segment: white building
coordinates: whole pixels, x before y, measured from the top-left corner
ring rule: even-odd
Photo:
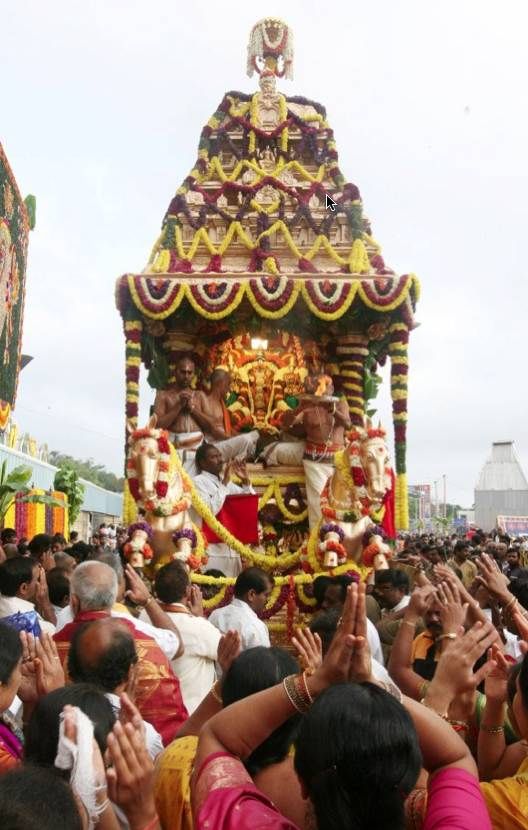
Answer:
[[[493,442],[491,455],[486,462],[481,472],[475,488],[475,525],[485,531],[491,531],[497,525],[497,516],[528,516],[528,482],[516,457],[512,441]]]

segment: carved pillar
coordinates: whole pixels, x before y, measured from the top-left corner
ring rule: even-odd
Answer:
[[[337,341],[336,354],[339,368],[337,377],[339,388],[345,395],[349,405],[352,424],[359,427],[364,424],[365,409],[364,392],[363,388],[365,360],[368,354],[367,344],[368,340],[365,334],[353,333],[340,336]]]
[[[408,374],[408,350],[409,330],[405,323],[399,322],[392,325],[390,329],[390,337],[389,352],[391,360],[391,391],[395,445],[396,490],[395,495],[395,521],[397,529],[407,530],[409,526],[407,477],[406,470],[406,436],[407,414]]]
[[[125,464],[128,454],[128,430],[133,430],[137,428],[138,424],[139,394],[139,381],[141,358],[141,340],[143,329],[142,320],[138,318],[126,320],[124,324],[125,340],[125,374],[126,394],[125,413],[126,419],[125,442]],[[137,513],[135,502],[130,493],[125,476],[125,483],[123,497],[123,520],[126,525],[132,523]]]

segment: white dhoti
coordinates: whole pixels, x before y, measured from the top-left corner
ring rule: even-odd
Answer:
[[[267,446],[261,454],[261,457],[267,466],[302,466],[305,447],[305,441],[299,440],[292,441],[279,441]]]
[[[210,443],[214,444],[220,451],[224,461],[229,461],[238,458],[247,459],[254,455],[259,435],[258,431],[254,430],[247,433],[242,433],[223,440],[208,439]]]
[[[199,472],[195,462],[195,457],[198,447],[203,443],[204,437],[200,431],[192,431],[194,432],[176,433],[169,433],[169,438],[178,452],[184,468],[193,479]]]
[[[215,569],[220,571],[227,577],[237,578],[242,569],[241,557],[225,543],[209,543],[207,550],[208,560],[206,570]]]
[[[303,463],[305,474],[305,483],[308,511],[309,526],[312,530],[322,517],[321,504],[321,495],[328,479],[334,472],[334,465],[330,463],[317,462],[304,458]]]

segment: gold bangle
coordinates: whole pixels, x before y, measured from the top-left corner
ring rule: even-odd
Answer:
[[[219,685],[220,681],[218,679],[213,685],[210,690],[210,693],[213,697],[218,703],[223,704],[223,701],[221,696],[219,692]]]
[[[402,620],[402,624],[405,624],[410,626],[414,629],[416,628],[417,622],[417,621],[414,622],[404,619]]]
[[[456,640],[458,636],[456,633],[451,632],[440,635],[441,636],[437,637],[437,641],[439,641],[447,639],[452,640]]]
[[[479,728],[484,732],[488,734],[499,734],[504,733],[504,725],[496,726],[489,726],[481,723]]]
[[[310,700],[304,693],[302,686],[302,675],[290,675],[283,679],[283,686],[287,696],[293,708],[299,713],[304,714],[310,707]]]
[[[303,672],[301,676],[304,689],[306,697],[308,700],[310,705],[314,703],[313,698],[309,690],[307,683],[306,677],[307,673],[305,669]]]

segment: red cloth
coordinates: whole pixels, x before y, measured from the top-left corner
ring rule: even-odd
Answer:
[[[258,496],[254,494],[236,494],[226,496],[223,506],[215,518],[239,541],[246,544],[258,544]],[[204,521],[202,529],[207,541],[211,543],[223,542],[210,527]]]
[[[391,488],[385,495],[383,502],[385,509],[385,513],[381,525],[387,537],[391,539],[396,539],[395,516],[395,475],[393,470],[391,468]]]
[[[118,617],[119,621],[128,627],[134,638],[139,659],[136,698],[135,702],[144,720],[150,723],[160,733],[165,747],[174,739],[181,726],[189,716],[182,699],[179,682],[174,674],[169,661],[155,640],[135,627],[132,619]],[[79,613],[74,620],[54,635],[60,658],[66,671],[70,644],[74,631],[83,623],[111,616],[105,610]]]

